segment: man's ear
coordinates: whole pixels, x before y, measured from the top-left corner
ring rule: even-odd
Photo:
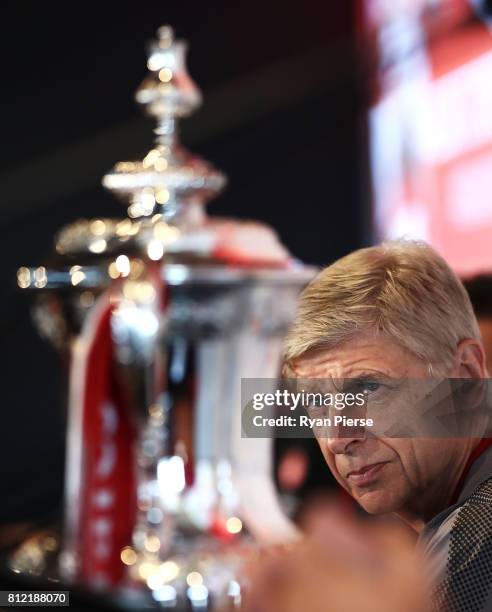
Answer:
[[[455,378],[483,378],[487,377],[486,363],[485,358],[485,352],[481,342],[475,339],[467,338],[458,343],[455,358]]]

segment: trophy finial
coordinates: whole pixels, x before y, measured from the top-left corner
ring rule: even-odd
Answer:
[[[165,25],[160,27],[157,31],[158,40],[160,48],[164,49],[170,47],[174,40],[174,31],[172,27],[168,25]]]
[[[188,73],[186,66],[187,45],[184,41],[175,39],[172,26],[164,25],[157,30],[157,37],[149,43],[147,67],[150,73],[137,90],[136,99],[145,109],[146,113],[155,119],[156,124],[154,129],[155,139],[154,146],[141,161],[121,162],[103,178],[103,185],[129,203],[128,213],[131,218],[149,217],[160,211],[169,222],[185,216],[184,208],[197,209],[196,205],[192,206],[189,202],[204,202],[222,190],[226,181],[224,175],[205,162],[187,152],[180,144],[178,138],[178,119],[189,115],[200,106],[202,98],[200,91]]]
[[[186,66],[186,56],[187,46],[185,42],[174,38],[173,28],[166,25],[158,29],[156,38],[149,45],[147,66],[151,74],[145,79],[136,92],[136,100],[145,107],[146,113],[156,119],[158,124],[173,122],[177,118],[189,115],[200,106],[202,98],[198,88],[189,75]]]

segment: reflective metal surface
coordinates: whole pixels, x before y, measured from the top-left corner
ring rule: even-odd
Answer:
[[[67,355],[97,302],[111,291],[111,325],[115,370],[125,392],[127,416],[136,427],[137,517],[131,541],[120,551],[121,563],[128,568],[122,588],[149,594],[161,606],[174,607],[187,600],[194,610],[240,605],[242,559],[254,540],[268,542],[294,537],[296,532],[279,509],[271,475],[271,439],[241,439],[240,378],[274,378],[279,372],[283,338],[293,317],[299,292],[316,272],[293,261],[272,230],[260,223],[208,218],[203,211],[205,201],[224,187],[226,178],[208,164],[186,152],[177,141],[177,119],[188,115],[200,104],[201,95],[185,70],[185,44],[174,40],[171,28],[163,27],[149,49],[148,67],[150,74],[137,91],[137,99],[156,121],[155,145],[142,161],[118,163],[103,179],[103,184],[128,205],[129,218],[80,220],[63,229],[56,238],[56,255],[50,265],[18,269],[18,287],[39,294],[35,315],[40,331]],[[77,536],[78,480],[83,472],[79,453],[68,453],[65,546],[60,559],[64,575],[76,580],[79,560],[70,545]],[[69,417],[68,443],[83,449],[79,420]]]
[[[141,161],[129,161],[119,162],[112,171],[104,176],[103,185],[129,204],[128,213],[131,218],[145,217],[160,212],[165,220],[191,225],[197,224],[202,220],[200,207],[205,201],[222,190],[226,183],[225,176],[213,168],[210,164],[186,151],[177,141],[177,119],[189,115],[201,105],[201,94],[187,72],[185,62],[187,45],[182,41],[175,41],[172,29],[168,25],[158,29],[158,38],[150,44],[147,65],[150,73],[137,90],[136,100],[144,106],[146,113],[156,120],[155,145]]]
[[[132,546],[124,551],[133,579],[143,581],[158,599],[164,586],[183,596],[187,592],[185,576],[194,575],[202,597],[209,592],[215,602],[226,599],[231,588],[239,596],[240,572],[244,533],[250,533],[265,541],[291,537],[294,531],[281,516],[271,482],[270,465],[270,440],[242,440],[240,426],[240,386],[242,377],[277,376],[283,337],[294,314],[300,281],[306,282],[306,273],[296,279],[285,274],[277,284],[272,274],[256,273],[256,278],[238,274],[230,282],[216,272],[216,280],[202,273],[197,280],[187,279],[171,288],[168,310],[159,318],[147,287],[141,295],[137,287],[123,288],[123,293],[134,297],[122,300],[116,309],[113,326],[119,365],[136,394],[132,401],[141,434],[139,460],[141,475],[138,504],[139,513]],[[155,382],[163,379],[168,382],[161,388]]]

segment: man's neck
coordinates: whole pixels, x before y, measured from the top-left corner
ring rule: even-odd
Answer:
[[[442,478],[436,481],[433,486],[427,488],[425,492],[423,491],[418,494],[414,495],[409,506],[394,513],[404,522],[418,534],[423,530],[426,524],[435,516],[450,506],[455,502],[460,491],[456,491],[458,487],[462,487],[462,478],[471,466],[467,464],[473,456],[474,449],[478,446],[480,440],[473,440],[460,457],[455,460],[450,467],[446,478]]]
[[[401,511],[394,514],[409,527],[418,535],[422,532],[426,524],[426,521],[411,514]]]

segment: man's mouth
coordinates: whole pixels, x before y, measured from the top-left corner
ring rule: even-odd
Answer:
[[[364,466],[358,470],[354,470],[350,471],[347,475],[347,480],[352,483],[358,486],[362,486],[370,484],[376,480],[379,476],[381,471],[388,462],[380,462],[372,464]]]

